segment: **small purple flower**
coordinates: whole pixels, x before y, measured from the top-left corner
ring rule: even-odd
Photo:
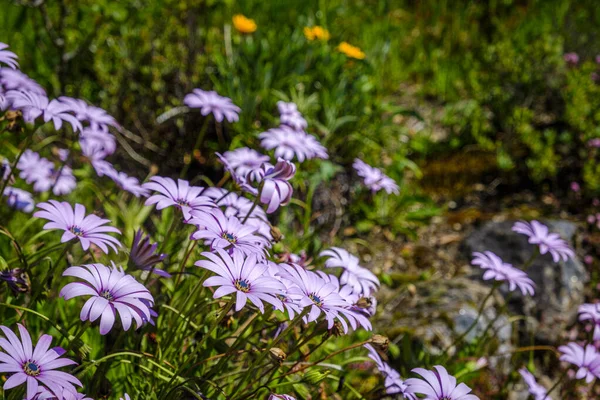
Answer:
[[[39,176],[43,176],[45,175],[54,168],[53,163],[42,157],[37,153],[27,148],[23,153],[16,166],[21,172],[18,175],[28,183],[32,183],[37,180]]]
[[[434,366],[434,370],[430,371],[422,368],[416,368],[411,370],[425,379],[415,378],[408,379],[404,382],[408,385],[407,391],[408,393],[424,395],[426,400],[480,400],[477,396],[470,394],[471,389],[463,383],[457,384],[456,378],[448,374],[447,370],[442,366]]]
[[[378,369],[385,379],[386,394],[401,394],[405,400],[417,400],[417,398],[412,394],[406,392],[407,386],[401,378],[399,373],[388,364],[384,362],[379,354],[371,344],[365,344],[364,347],[368,350],[369,356],[375,363]]]
[[[58,196],[70,193],[76,188],[77,183],[70,167],[66,166],[56,169],[52,163],[52,168],[48,169],[44,169],[40,168],[34,175],[34,184],[33,189],[37,192],[45,192],[51,189],[54,194]]]
[[[579,183],[574,181],[570,183],[570,189],[574,192],[576,193],[580,191],[581,189]]]
[[[79,136],[79,140],[82,152],[87,158],[102,159],[116,151],[116,138],[110,133],[97,128],[84,128]]]
[[[211,214],[201,213],[197,216],[193,216],[188,223],[195,225],[199,228],[191,237],[194,240],[204,240],[206,245],[210,246],[211,250],[220,249],[228,250],[230,254],[236,249],[240,251],[246,256],[253,254],[260,258],[265,257],[265,248],[270,247],[270,243],[263,237],[257,235],[257,228],[250,225],[242,224],[240,220],[234,216],[226,217],[220,209],[214,209]],[[196,213],[192,211],[193,215]]]
[[[157,210],[161,210],[167,207],[174,206],[181,210],[185,221],[189,221],[191,217],[191,211],[210,212],[216,205],[210,198],[201,195],[203,188],[194,186],[190,186],[188,181],[184,180],[178,179],[177,184],[173,179],[155,176],[149,179],[151,182],[144,183],[142,187],[159,193],[151,196],[146,200],[145,205],[149,205],[156,204]]]
[[[131,327],[132,321],[136,321],[136,330],[146,322],[150,322],[153,315],[151,308],[155,302],[152,295],[145,286],[138,282],[130,275],[125,274],[122,268],[117,268],[113,263],[111,268],[101,264],[92,264],[67,268],[62,276],[70,276],[79,278],[87,282],[75,282],[65,285],[60,292],[60,296],[67,300],[80,296],[93,296],[87,300],[80,313],[81,320],[93,322],[100,318],[100,335],[106,335],[114,325],[117,312],[119,313],[123,328],[126,332]]]
[[[316,157],[323,158],[328,158],[327,153],[325,148],[319,144],[315,138],[303,131],[296,131],[285,125],[278,126],[260,134],[261,146],[268,150],[275,149],[275,157],[280,157],[286,160],[292,160],[295,156],[300,163],[307,159],[311,159]]]
[[[512,228],[513,231],[525,235],[529,237],[528,242],[539,246],[540,253],[542,254],[550,253],[554,262],[558,262],[562,259],[564,261],[574,257],[574,252],[569,246],[565,240],[555,233],[549,233],[548,227],[535,220],[530,222],[519,221],[514,224]]]
[[[4,326],[0,327],[6,338],[0,338],[0,346],[6,353],[0,352],[0,372],[13,374],[4,383],[3,389],[8,390],[23,384],[27,385],[26,400],[31,400],[36,396],[39,386],[44,386],[55,394],[58,398],[62,399],[64,390],[76,396],[77,392],[74,385],[82,386],[81,382],[71,374],[55,370],[70,365],[77,365],[74,361],[64,358],[60,358],[66,351],[58,347],[49,349],[52,339],[51,335],[42,335],[34,348],[31,338],[26,328],[22,324],[18,324],[21,340],[9,329]]]
[[[587,144],[589,147],[600,148],[600,138],[593,138],[588,141]]]
[[[8,285],[11,290],[15,293],[24,293],[28,292],[31,286],[29,278],[27,274],[23,269],[19,268],[13,269],[0,271],[0,281],[5,281]]]
[[[238,120],[241,109],[234,104],[233,103],[230,98],[221,96],[214,91],[206,91],[199,89],[194,89],[192,93],[186,95],[184,99],[184,104],[191,108],[200,108],[201,115],[205,116],[212,113],[216,121],[222,122],[224,118],[230,123]]]
[[[534,295],[535,289],[535,284],[524,271],[513,267],[511,264],[505,263],[495,254],[489,251],[483,253],[477,252],[473,253],[474,258],[471,263],[480,267],[485,271],[483,277],[484,280],[494,279],[497,281],[504,281],[508,283],[510,292],[514,290],[518,287],[523,295]]]
[[[9,206],[19,211],[27,213],[31,213],[35,206],[35,202],[32,196],[32,194],[24,190],[8,186],[4,189],[4,196],[7,197],[7,202]]]
[[[206,287],[219,286],[212,296],[216,299],[231,294],[236,293],[236,311],[240,311],[249,299],[264,314],[264,306],[263,301],[270,303],[277,309],[283,310],[281,301],[276,297],[284,288],[280,282],[265,273],[269,266],[258,260],[254,253],[246,257],[239,251],[234,250],[232,256],[222,249],[217,249],[215,253],[209,252],[201,253],[207,260],[196,261],[196,266],[212,271],[218,275],[210,277],[202,284]]]
[[[68,158],[70,153],[68,149],[64,149],[60,148],[56,151],[59,158],[61,162],[66,162]]]
[[[280,265],[271,261],[267,261],[268,267],[268,274],[273,278],[281,282],[284,288],[276,297],[281,301],[288,314],[289,319],[293,320],[296,315],[302,313],[302,307],[298,304],[302,297],[301,295],[297,295],[293,293],[297,286],[291,281],[282,277],[281,274],[286,272]]]
[[[8,50],[5,50],[9,47],[7,44],[0,42],[0,63],[3,63],[7,65],[11,68],[14,69],[18,69],[19,65],[17,61],[18,58],[16,54]]]
[[[572,342],[564,346],[560,346],[558,349],[562,354],[559,360],[568,362],[579,368],[575,376],[577,380],[585,378],[586,383],[591,383],[596,378],[600,378],[600,355],[594,346],[590,344],[586,345],[585,348],[578,344]]]
[[[23,113],[23,117],[26,122],[33,123],[38,117],[43,116],[44,122],[52,121],[56,130],[59,130],[62,126],[63,122],[69,123],[74,131],[82,131],[81,124],[74,115],[69,114],[70,109],[68,107],[56,100],[49,101],[45,94],[40,94],[33,92],[27,92],[12,90],[5,94],[13,109],[19,110]]]
[[[600,304],[588,304],[590,303],[580,305],[578,310],[579,316],[579,321],[591,321],[594,325],[593,341],[597,341],[600,340]]]
[[[379,169],[372,167],[361,160],[357,158],[354,161],[353,166],[359,176],[363,178],[363,183],[375,193],[382,189],[386,191],[389,194],[393,193],[395,194],[399,194],[399,188],[395,181],[386,175]]]
[[[351,286],[354,292],[362,297],[368,297],[376,291],[380,284],[378,278],[370,271],[359,265],[359,259],[345,250],[337,247],[333,247],[320,253],[320,257],[329,257],[324,266],[329,268],[340,267],[344,269],[340,279],[341,284],[347,284]]]
[[[0,68],[0,87],[4,89],[5,92],[12,90],[19,90],[27,92],[31,92],[42,95],[45,95],[45,90],[36,82],[21,71],[8,68]]]
[[[75,210],[68,202],[59,202],[55,200],[49,200],[49,202],[40,203],[36,206],[43,210],[33,213],[35,217],[46,219],[50,221],[44,225],[43,229],[54,229],[65,230],[61,240],[62,244],[76,238],[80,241],[84,250],[88,250],[91,244],[96,245],[106,253],[109,252],[108,247],[110,247],[116,252],[121,243],[113,237],[106,234],[108,232],[120,233],[119,229],[109,226],[101,226],[111,222],[109,219],[102,219],[95,215],[85,215],[86,208],[80,204],[75,204]]]
[[[139,198],[140,196],[147,197],[149,193],[147,189],[141,186],[138,179],[134,177],[129,176],[123,172],[118,172],[115,170],[109,170],[106,175],[114,181],[117,186]]]
[[[547,391],[542,385],[538,384],[533,374],[531,374],[526,368],[522,368],[517,371],[520,373],[528,387],[528,391],[535,400],[545,400],[550,398],[547,395]]]
[[[119,129],[121,128],[114,118],[103,109],[89,104],[85,101],[81,99],[76,99],[64,96],[57,99],[60,103],[64,104],[65,108],[73,112],[78,120],[82,122],[87,122],[89,125],[89,130],[96,131],[108,132],[109,126]]]
[[[573,52],[568,52],[570,53],[565,53],[563,57],[565,62],[569,63],[567,64],[575,65],[579,63],[579,56],[577,53]]]
[[[300,131],[306,129],[308,125],[307,122],[302,115],[298,110],[295,103],[287,103],[280,100],[277,104],[278,109],[280,113],[280,120],[282,124],[289,126],[295,130]]]
[[[263,164],[262,168],[265,170],[262,185],[262,189],[260,192],[260,199],[261,203],[268,205],[267,209],[267,213],[272,213],[282,205],[288,204],[291,199],[293,189],[291,185],[288,181],[295,175],[296,170],[295,165],[288,161],[280,159],[274,167]]]
[[[7,159],[3,159],[0,163],[0,182],[7,180],[11,177],[11,174],[12,170],[10,164]]]
[[[263,163],[269,162],[270,158],[252,149],[245,147],[231,151],[227,151],[223,155],[216,153],[219,158],[229,171],[236,179],[236,181],[243,180],[249,180],[259,182],[262,180],[261,170],[260,168]]]
[[[285,394],[277,394],[271,393],[268,399],[269,400],[296,400],[296,398],[292,396]]]
[[[138,268],[147,271],[151,271],[162,277],[168,278],[172,276],[165,271],[155,268],[154,266],[162,261],[166,258],[167,254],[155,254],[158,246],[156,243],[150,245],[150,236],[142,237],[143,233],[141,229],[136,232],[136,233],[132,243],[129,259],[132,264]]]

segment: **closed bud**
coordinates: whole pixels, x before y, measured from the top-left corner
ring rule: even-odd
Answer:
[[[284,237],[284,235],[283,235],[278,227],[271,225],[270,232],[273,238],[273,241],[276,242],[280,242]]]
[[[281,349],[276,347],[269,349],[270,355],[272,360],[281,365],[283,362],[287,357],[286,353]]]
[[[372,336],[371,340],[373,344],[374,345],[380,348],[382,351],[387,352],[389,345],[389,340],[386,336],[376,334]]]

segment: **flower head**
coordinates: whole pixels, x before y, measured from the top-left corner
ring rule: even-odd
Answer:
[[[309,41],[318,40],[325,41],[329,40],[330,36],[330,34],[328,30],[320,26],[315,26],[311,27],[305,27],[303,31],[305,36]]]
[[[434,366],[433,372],[422,368],[413,369],[413,371],[425,379],[415,378],[408,379],[404,382],[408,385],[407,391],[408,393],[424,395],[426,400],[480,400],[477,396],[470,394],[471,389],[463,383],[457,384],[456,378],[448,374],[447,370],[442,366]]]
[[[36,93],[36,94],[45,95],[45,90],[35,81],[19,70],[7,68],[0,68],[0,87],[4,89],[5,92],[12,90],[17,90]]]
[[[8,186],[4,189],[4,196],[7,197],[7,202],[9,206],[15,209],[23,212],[30,213],[33,211],[35,204],[32,194],[24,190]]]
[[[477,252],[473,253],[474,258],[471,264],[480,266],[485,271],[483,277],[484,280],[494,279],[497,281],[504,281],[508,283],[510,292],[514,290],[518,287],[521,291],[523,295],[533,295],[535,290],[535,284],[524,271],[513,267],[511,264],[505,263],[495,254],[489,251],[483,253]]]
[[[230,254],[236,249],[240,251],[246,256],[253,254],[260,258],[264,257],[266,247],[270,247],[269,241],[263,237],[256,234],[258,229],[255,226],[243,224],[237,217],[233,216],[228,217],[219,209],[214,209],[211,214],[202,213],[197,217],[192,217],[189,223],[196,225],[199,229],[191,235],[193,240],[204,240],[206,245],[210,245],[211,250],[220,249],[228,250]]]
[[[371,344],[365,344],[364,346],[368,351],[369,358],[371,358],[375,363],[378,369],[385,379],[386,394],[401,394],[405,400],[417,400],[417,398],[412,394],[406,392],[407,386],[401,378],[399,373],[388,364],[384,362],[379,354]]]
[[[136,197],[144,197],[148,196],[148,190],[142,186],[140,184],[138,179],[134,177],[129,176],[123,172],[118,172],[115,170],[109,170],[106,175],[112,179],[120,188],[132,194]]]
[[[109,126],[120,129],[120,127],[116,120],[103,109],[89,104],[85,101],[81,99],[77,99],[69,97],[63,96],[56,99],[68,109],[73,112],[78,120],[82,122],[86,122],[89,130],[96,131],[108,132]]]
[[[268,150],[275,149],[275,156],[280,157],[286,160],[291,160],[295,157],[301,162],[307,159],[311,159],[316,157],[321,158],[327,158],[327,150],[312,136],[303,131],[297,131],[286,125],[282,125],[278,127],[270,129],[260,134],[261,146]]]
[[[216,91],[206,91],[199,89],[194,89],[192,93],[186,95],[184,99],[184,104],[191,108],[200,108],[201,115],[205,116],[212,113],[216,121],[222,122],[224,118],[230,123],[238,120],[241,109],[234,104],[230,98],[221,96]]]
[[[249,180],[258,182],[262,180],[262,176],[260,173],[260,166],[270,160],[269,156],[264,155],[252,149],[245,147],[231,151],[227,151],[222,155],[218,153],[216,154],[222,162],[233,176],[239,179],[235,180]]]
[[[112,221],[106,219],[102,219],[95,215],[85,215],[86,210],[84,206],[80,204],[75,204],[75,210],[68,202],[59,202],[55,200],[49,200],[49,202],[38,203],[37,207],[43,211],[34,212],[35,217],[46,219],[50,221],[44,225],[44,229],[54,229],[65,230],[61,240],[62,243],[75,239],[80,241],[84,250],[87,250],[92,243],[108,254],[108,246],[116,252],[121,243],[113,237],[105,234],[109,232],[120,233],[119,229],[109,226],[102,226]]]
[[[241,33],[247,34],[255,32],[257,29],[257,25],[255,21],[241,14],[237,14],[232,17],[232,21],[235,29]]]
[[[281,123],[290,127],[297,131],[300,131],[307,128],[308,124],[300,112],[299,112],[295,103],[287,103],[280,100],[277,104],[280,115],[280,119]]]
[[[528,243],[538,245],[541,254],[550,253],[554,262],[558,262],[562,259],[564,261],[574,257],[574,252],[565,240],[555,233],[550,233],[547,226],[535,220],[530,222],[519,221],[514,224],[512,228],[512,231],[529,236]]]
[[[241,310],[249,299],[261,312],[265,312],[263,301],[270,303],[278,309],[282,310],[281,301],[275,296],[285,288],[280,282],[265,273],[269,265],[257,260],[255,253],[245,257],[240,251],[234,250],[232,256],[222,249],[218,249],[214,252],[205,252],[201,254],[207,259],[198,261],[194,264],[218,274],[207,279],[202,285],[207,286],[219,286],[212,297],[216,298],[235,293],[236,297],[236,311]]]
[[[15,293],[24,293],[29,291],[31,286],[29,278],[27,274],[23,269],[19,268],[7,270],[0,270],[0,281],[5,281],[8,285],[11,290]]]
[[[216,206],[210,198],[201,195],[203,188],[194,186],[190,186],[188,181],[184,180],[178,179],[177,184],[173,179],[157,176],[150,178],[150,182],[145,183],[141,186],[145,189],[154,191],[159,193],[151,196],[146,200],[145,205],[149,205],[156,204],[156,209],[161,210],[167,207],[175,206],[182,211],[184,220],[187,221],[191,219],[191,211],[208,212]]]
[[[131,326],[132,321],[136,321],[136,328],[140,327],[146,322],[151,321],[153,314],[151,308],[154,303],[152,295],[145,286],[138,282],[130,275],[125,274],[122,268],[117,268],[113,262],[112,269],[102,264],[92,264],[67,268],[62,276],[70,276],[80,278],[86,282],[75,282],[65,285],[60,292],[60,296],[67,300],[80,296],[93,296],[87,300],[80,313],[81,320],[93,322],[100,318],[100,334],[105,335],[111,330],[114,324],[117,312],[119,313],[123,328],[126,332]]]
[[[340,278],[340,283],[350,285],[355,293],[363,297],[367,297],[377,290],[380,284],[378,278],[370,271],[359,265],[359,259],[345,250],[337,247],[333,247],[320,253],[320,257],[329,257],[324,265],[329,268],[336,267],[342,267],[344,270]]]
[[[45,192],[51,190],[56,196],[67,194],[73,191],[76,187],[77,183],[70,167],[65,165],[57,169],[54,164],[50,163],[45,165],[41,168],[35,170],[31,176],[34,184],[33,189],[37,192]],[[49,169],[44,167],[50,165],[52,166]]]
[[[136,232],[136,233],[132,243],[129,259],[137,268],[147,271],[151,271],[156,274],[163,277],[169,278],[171,275],[165,271],[155,268],[154,266],[162,261],[166,258],[167,254],[156,254],[157,244],[150,244],[150,236],[143,237],[143,233],[141,229]]]
[[[102,159],[116,151],[116,138],[110,133],[97,128],[86,127],[82,131],[79,137],[79,141],[83,154],[90,159]]]
[[[561,353],[560,360],[568,362],[579,368],[575,376],[578,380],[585,378],[586,383],[591,383],[596,378],[600,378],[600,354],[593,345],[589,344],[585,346],[585,348],[578,344],[573,342],[558,348]]]
[[[0,42],[0,63],[3,63],[7,65],[11,68],[14,69],[18,69],[19,65],[17,61],[17,57],[18,58],[16,54],[8,50],[5,50],[9,47],[7,44]]]
[[[365,58],[365,54],[361,49],[346,42],[341,42],[338,47],[338,50],[344,54],[348,57],[356,59],[361,59],[361,60]]]
[[[600,304],[581,304],[578,309],[579,317],[579,321],[591,321],[594,325],[593,341],[600,340]]]
[[[39,386],[44,386],[62,400],[64,391],[69,392],[75,396],[77,392],[74,385],[82,386],[81,382],[72,375],[56,369],[71,365],[76,365],[74,361],[64,358],[59,358],[66,352],[61,348],[57,347],[49,349],[52,339],[51,335],[42,335],[34,348],[30,335],[24,325],[18,324],[21,340],[8,328],[4,326],[0,327],[6,338],[0,338],[0,346],[6,353],[0,351],[0,371],[13,374],[4,383],[3,389],[8,390],[26,383],[27,388],[25,400],[31,400],[36,396]]]
[[[575,65],[579,63],[579,59],[580,59],[578,54],[574,52],[568,52],[570,53],[565,53],[563,57],[565,62],[569,63],[567,64]]]
[[[296,398],[286,394],[273,394],[273,393],[269,396],[268,400],[296,400]]]
[[[56,130],[59,130],[62,126],[63,122],[69,123],[74,131],[82,131],[81,124],[74,115],[70,114],[72,110],[66,105],[56,100],[49,101],[45,94],[28,91],[11,90],[7,92],[6,96],[13,109],[19,110],[23,113],[23,117],[26,122],[33,123],[38,117],[43,116],[44,122],[52,121]]]
[[[533,396],[534,400],[545,400],[549,399],[547,395],[547,391],[542,385],[538,384],[533,374],[531,374],[526,368],[521,368],[518,372],[520,373],[528,387],[529,393]]]
[[[275,167],[264,164],[261,168],[265,169],[261,192],[260,193],[260,201],[264,204],[268,205],[267,209],[267,213],[272,213],[282,205],[286,205],[291,199],[293,189],[291,185],[288,181],[295,175],[296,170],[295,165],[283,159],[279,159]]]
[[[357,158],[354,161],[353,166],[359,176],[363,178],[363,183],[374,192],[376,192],[382,189],[384,190],[389,194],[393,193],[398,195],[399,191],[398,184],[386,175],[379,169],[372,167],[361,160]]]

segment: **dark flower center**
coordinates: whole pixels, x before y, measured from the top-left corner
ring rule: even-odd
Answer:
[[[276,296],[280,301],[284,302],[288,301],[287,300],[286,296],[285,296],[281,294],[277,294]]]
[[[233,235],[229,233],[225,232],[222,234],[222,238],[233,244],[235,244],[237,240],[237,238]]]
[[[23,368],[24,371],[27,375],[32,376],[38,376],[41,372],[40,368],[37,364],[30,360],[28,360],[28,361],[24,363]]]
[[[111,294],[109,290],[105,290],[101,292],[100,291],[100,296],[108,300],[108,301],[112,301],[114,300],[114,296]]]
[[[248,293],[250,290],[250,283],[246,280],[237,279],[234,283],[235,288],[245,293]]]
[[[316,294],[312,293],[308,296],[313,302],[313,303],[319,307],[322,307],[323,305],[323,301]]]
[[[83,236],[84,232],[83,229],[77,226],[73,226],[69,229],[74,235],[79,236]]]
[[[187,200],[183,199],[177,199],[176,202],[179,206],[188,206],[189,208],[189,202]]]

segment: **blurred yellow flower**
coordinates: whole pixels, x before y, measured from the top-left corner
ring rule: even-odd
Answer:
[[[315,40],[320,40],[325,41],[329,40],[330,36],[330,35],[329,31],[320,26],[316,26],[312,27],[305,27],[304,30],[304,34],[307,39],[311,41]]]
[[[346,55],[346,56],[357,59],[364,59],[365,57],[365,53],[359,48],[355,46],[353,46],[346,42],[341,42],[338,47],[338,50]]]
[[[242,33],[246,34],[255,32],[257,28],[257,25],[255,21],[241,14],[237,14],[232,17],[233,24],[236,30]]]

